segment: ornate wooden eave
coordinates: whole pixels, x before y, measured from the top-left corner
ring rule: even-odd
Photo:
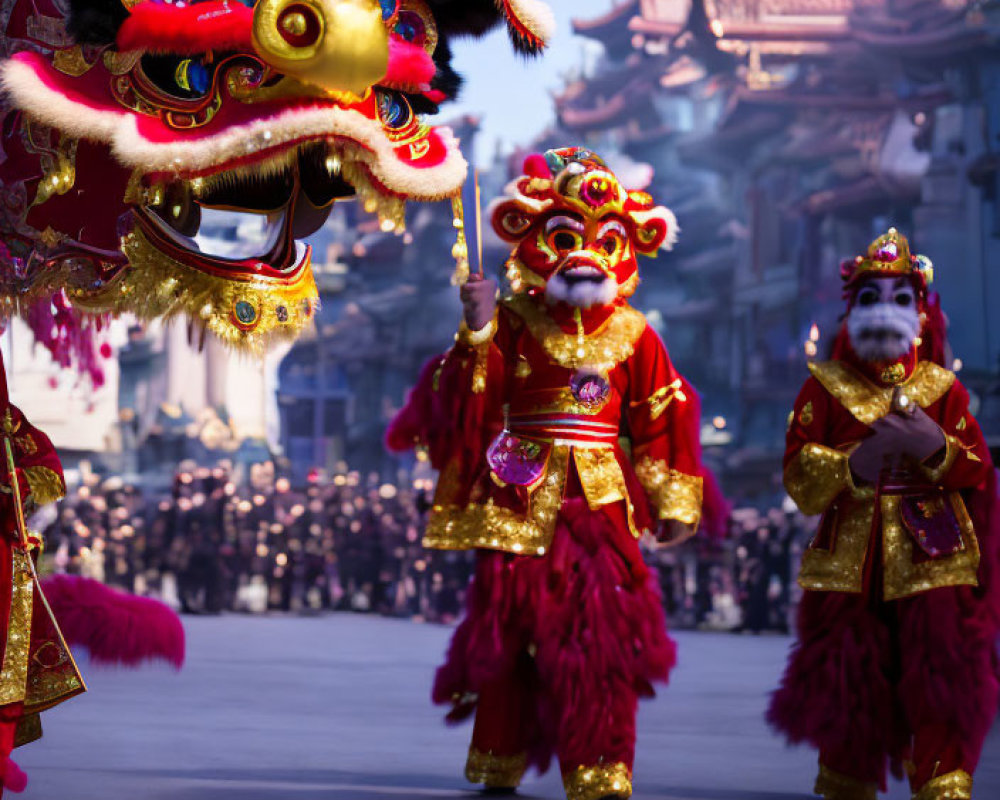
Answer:
[[[568,129],[576,131],[583,131],[606,126],[614,121],[616,127],[628,118],[629,105],[623,93],[619,93],[598,106],[589,108],[579,108],[567,106],[558,109],[557,113],[561,124]],[[632,110],[636,110],[636,106],[631,106]]]
[[[731,102],[734,105],[786,107],[836,110],[841,111],[883,111],[897,108],[908,111],[932,108],[952,100],[952,93],[942,88],[931,93],[917,94],[901,98],[889,93],[873,95],[828,94],[804,91],[791,87],[782,87],[761,91],[739,86],[734,92]]]
[[[854,38],[865,46],[900,59],[919,59],[966,54],[973,50],[996,45],[996,36],[984,28],[967,26],[964,22],[950,25],[941,28],[904,32],[884,30],[858,29],[852,32]]]
[[[869,213],[871,207],[883,208],[887,202],[903,200],[912,202],[919,199],[919,190],[878,176],[867,175],[845,184],[829,187],[810,194],[802,198],[793,205],[794,211],[811,215],[821,215],[854,211],[862,214]]]
[[[718,20],[722,34],[720,39],[753,42],[775,41],[780,42],[831,42],[849,40],[851,31],[847,19],[843,19],[825,24],[785,22],[730,21]],[[684,27],[684,23],[664,22],[637,17],[632,19],[629,26],[632,31],[652,36],[673,37],[679,34]]]
[[[629,27],[630,20],[640,12],[640,0],[627,0],[615,4],[606,14],[590,19],[572,19],[571,24],[574,34],[601,42],[612,56],[620,56],[632,49],[632,32]]]

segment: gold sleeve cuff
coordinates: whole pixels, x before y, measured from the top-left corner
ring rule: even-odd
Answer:
[[[922,469],[927,479],[933,483],[937,483],[943,479],[951,469],[955,462],[959,453],[963,452],[962,442],[955,437],[950,435],[946,435],[945,455],[941,463],[932,468],[922,464]]]
[[[784,485],[789,495],[803,513],[810,515],[822,513],[839,494],[846,488],[856,491],[849,467],[849,453],[814,443],[806,443],[784,470]]]
[[[495,316],[484,328],[474,331],[469,328],[463,319],[460,324],[456,339],[457,343],[470,347],[475,347],[491,342],[497,330],[497,322]]]
[[[701,516],[703,489],[703,479],[699,476],[694,476],[669,468],[664,460],[656,460],[648,456],[635,465],[635,472],[641,484],[649,497],[659,519],[675,519],[688,525],[697,525]]]
[[[65,485],[62,478],[50,468],[42,466],[24,468],[24,473],[30,489],[31,498],[36,505],[41,506],[61,499],[65,494]]]

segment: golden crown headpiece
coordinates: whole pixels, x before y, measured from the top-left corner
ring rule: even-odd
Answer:
[[[930,259],[925,256],[911,253],[907,238],[893,226],[884,234],[875,239],[869,246],[865,255],[859,255],[853,259],[843,262],[841,266],[841,274],[846,286],[850,286],[863,277],[871,276],[882,277],[903,276],[916,278],[922,283],[921,288],[925,289],[933,282],[933,265]]]

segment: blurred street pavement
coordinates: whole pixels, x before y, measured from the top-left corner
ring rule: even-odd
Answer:
[[[471,727],[446,728],[428,698],[432,673],[445,648],[451,629],[377,617],[340,614],[320,617],[187,617],[188,663],[180,674],[159,666],[140,671],[96,670],[81,660],[91,691],[44,715],[45,738],[16,752],[15,758],[31,775],[26,800],[396,800],[407,797],[440,800],[476,797],[461,776]],[[787,638],[679,632],[681,663],[669,688],[642,706],[634,795],[637,800],[801,800],[810,797],[816,762],[811,751],[786,749],[761,721],[766,697],[778,679],[789,642]],[[977,778],[976,798],[1000,797],[1000,731],[994,731]],[[526,780],[521,796],[557,800],[562,797],[558,776],[551,773]],[[902,786],[894,786],[890,800],[909,798]]]

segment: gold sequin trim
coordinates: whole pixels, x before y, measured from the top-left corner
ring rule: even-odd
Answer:
[[[14,746],[16,748],[33,742],[39,740],[42,736],[42,729],[40,716],[37,712],[23,717],[19,720],[15,731]]]
[[[945,586],[978,585],[977,573],[980,555],[972,523],[960,494],[953,493],[948,496],[960,524],[963,549],[951,556],[914,562],[914,542],[902,523],[899,496],[887,495],[881,499],[881,510],[883,537],[882,560],[884,600],[893,600]],[[811,547],[804,552],[798,582],[805,589],[817,591],[833,591],[861,593],[863,585],[863,576],[875,514],[875,503],[873,498],[847,501],[828,511],[822,526],[834,525],[833,551]]]
[[[959,522],[964,548],[953,555],[914,563],[914,541],[902,522],[899,496],[888,495],[881,498],[883,528],[884,596],[887,601],[916,594],[940,587],[962,585],[978,586],[978,570],[980,554],[972,523],[961,496],[953,492],[948,498]]]
[[[972,794],[973,780],[970,774],[962,770],[956,770],[928,781],[919,791],[914,794],[913,800],[971,800]]]
[[[487,383],[488,361],[490,344],[476,345],[474,355],[471,387],[473,394],[480,394],[485,391]]]
[[[54,502],[62,498],[65,494],[65,485],[61,476],[50,468],[42,466],[27,467],[24,471],[30,490],[32,500],[39,506]]]
[[[657,513],[657,519],[674,519],[689,525],[698,525],[701,515],[703,488],[703,479],[699,476],[693,476],[668,467],[665,461],[646,456],[635,465],[635,472]]]
[[[619,463],[612,448],[574,448],[573,455],[575,463],[586,498],[591,509],[596,509],[606,505],[627,499],[627,486]]]
[[[488,788],[515,788],[519,786],[526,769],[527,758],[525,753],[507,756],[496,755],[491,752],[482,752],[474,747],[470,747],[466,764],[465,777],[470,783],[481,784]]]
[[[846,452],[810,442],[805,444],[788,464],[784,471],[784,485],[789,495],[803,513],[810,515],[822,513],[839,494],[847,488],[853,486],[849,465],[849,457]]]
[[[304,264],[292,279],[257,279],[246,281],[235,281],[196,270],[158,251],[137,226],[121,239],[121,249],[129,261],[129,267],[97,290],[78,288],[68,290],[71,302],[78,308],[91,313],[133,313],[142,319],[190,317],[229,346],[251,353],[260,353],[275,340],[289,341],[296,338],[306,326],[311,325],[319,302],[310,264]],[[236,323],[236,311],[253,311],[253,321]]]
[[[938,466],[931,468],[924,466],[923,471],[930,482],[937,483],[942,480],[944,476],[948,474],[958,456],[964,449],[961,441],[955,437],[948,435],[946,438],[946,445],[945,456]]]
[[[38,451],[38,446],[33,437],[29,434],[24,434],[26,435],[15,437],[15,444],[22,454],[27,455],[35,455]]]
[[[883,370],[880,377],[883,382],[895,385],[900,383],[904,380],[906,372],[905,366],[901,363],[896,363],[888,366]]]
[[[832,524],[836,530],[832,551],[811,547],[804,552],[798,582],[802,588],[817,591],[837,591],[851,593],[861,593],[863,582],[863,574],[874,517],[874,500],[866,502],[845,503],[843,508],[827,512],[833,519],[824,518],[822,525]]]
[[[674,400],[678,402],[685,402],[687,398],[681,387],[683,382],[679,379],[677,379],[668,385],[657,390],[645,401],[650,406],[650,419],[655,420],[660,417]]]
[[[521,514],[511,509],[496,505],[490,499],[485,503],[471,503],[464,507],[435,504],[429,516],[423,544],[427,548],[454,550],[480,548],[499,550],[516,553],[543,555],[551,544],[558,513],[561,507],[570,453],[569,446],[555,445],[549,459],[546,476],[530,495],[527,514]]]
[[[80,45],[75,45],[74,47],[57,50],[52,57],[52,64],[57,70],[73,77],[78,77],[83,75],[93,67],[96,62],[88,62],[84,56]]]
[[[821,763],[813,792],[827,800],[877,800],[877,786],[873,783],[867,783],[833,771]]]
[[[28,669],[34,583],[30,565],[27,560],[29,557],[23,550],[15,548],[12,552],[12,590],[10,614],[8,621],[6,643],[2,667],[0,671],[0,705],[5,705],[25,700]]]
[[[61,654],[67,657],[53,668],[43,668],[33,664],[30,674],[27,688],[26,707],[36,711],[42,711],[84,691],[85,687],[74,663],[68,658],[68,651],[62,649]]]
[[[810,373],[855,417],[864,424],[868,425],[890,413],[894,387],[877,386],[843,361],[828,361],[809,364]],[[941,398],[954,384],[956,377],[954,373],[932,362],[923,361],[919,363],[910,378],[899,385],[907,396],[923,407],[927,407]]]
[[[601,800],[608,797],[628,798],[632,795],[631,772],[626,764],[619,762],[614,764],[590,766],[582,766],[571,772],[564,775],[564,784],[567,800]]]
[[[455,338],[457,342],[474,350],[474,354],[471,387],[473,393],[479,394],[484,392],[487,384],[487,369],[490,346],[497,330],[497,324],[495,316],[484,328],[476,331],[470,330],[463,319]]]
[[[532,299],[524,295],[516,295],[504,301],[505,305],[524,321],[530,333],[538,342],[552,361],[560,366],[571,369],[578,369],[585,366],[600,372],[607,372],[632,355],[636,343],[646,327],[646,319],[641,313],[626,305],[617,308],[601,328],[580,338],[574,333],[567,333]]]
[[[456,340],[460,343],[472,347],[492,342],[498,327],[495,316],[484,328],[474,331],[469,328],[464,320],[460,323],[459,331],[456,335]]]
[[[573,395],[571,389],[565,388],[548,394],[547,401],[531,408],[530,414],[550,414],[554,413],[584,416],[596,416],[605,408],[610,400],[610,393],[603,400],[590,404],[580,402]]]

